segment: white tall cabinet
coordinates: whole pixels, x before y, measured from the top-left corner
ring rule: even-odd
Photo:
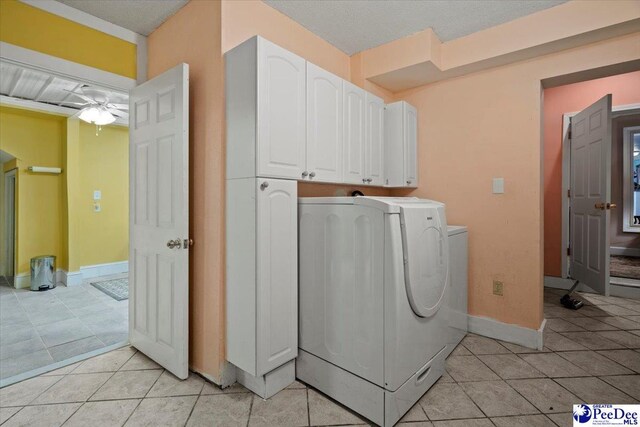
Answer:
[[[385,182],[385,169],[384,165],[385,147],[385,134],[384,130],[385,118],[385,105],[383,99],[366,92],[365,99],[365,110],[366,108],[365,121],[366,126],[365,135],[365,182],[370,185],[383,186]]]
[[[237,378],[243,385],[264,398],[269,397],[293,382],[295,378],[294,360],[297,355],[297,182],[306,166],[306,61],[263,39],[255,37],[226,54],[227,183],[226,190],[226,258],[227,360],[237,367]]]

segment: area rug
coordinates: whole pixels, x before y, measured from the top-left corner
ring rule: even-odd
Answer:
[[[612,254],[610,265],[610,277],[619,277],[635,279],[640,279],[640,257],[618,256],[613,256]]]
[[[129,295],[128,278],[121,278],[117,279],[112,279],[94,282],[91,282],[91,285],[106,294],[118,301],[127,300]]]

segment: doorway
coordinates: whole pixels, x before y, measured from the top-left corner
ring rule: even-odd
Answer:
[[[8,169],[10,166],[10,161],[15,158],[2,150],[0,150],[0,172],[4,172],[4,181],[0,193],[3,204],[0,216],[3,220],[2,241],[3,248],[2,255],[2,270],[0,275],[3,282],[9,286],[13,286],[15,251],[15,201],[16,173],[15,169]]]

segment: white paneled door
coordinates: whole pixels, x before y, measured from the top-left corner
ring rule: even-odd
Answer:
[[[263,375],[282,365],[297,356],[297,333],[298,305],[297,288],[298,282],[297,181],[256,178],[257,219],[257,290],[256,294],[258,338],[257,347],[257,375]]]
[[[189,259],[189,167],[188,106],[189,68],[187,64],[181,64],[130,91],[130,179],[129,338],[132,345],[181,379],[186,379],[188,375]]]
[[[366,125],[365,138],[365,176],[369,184],[379,186],[384,185],[384,123],[384,111],[385,107],[384,100],[367,92],[365,99],[366,103],[366,116],[365,121]]]
[[[307,164],[308,179],[312,181],[341,182],[343,177],[343,80],[336,76],[308,62],[307,67]]]
[[[343,104],[344,112],[343,122],[344,130],[343,134],[344,152],[344,183],[363,184],[368,183],[365,173],[365,91],[349,82],[344,82]]]
[[[570,275],[576,280],[605,295],[609,295],[609,224],[611,204],[610,199],[611,157],[611,114],[612,96],[607,95],[573,117],[571,121],[570,198]]]

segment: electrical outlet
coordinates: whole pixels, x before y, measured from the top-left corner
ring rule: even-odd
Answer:
[[[495,280],[493,282],[493,294],[496,295],[503,296],[503,286],[504,288],[503,282]]]

